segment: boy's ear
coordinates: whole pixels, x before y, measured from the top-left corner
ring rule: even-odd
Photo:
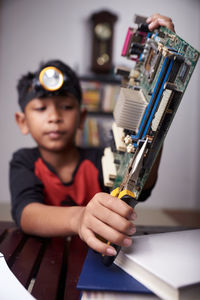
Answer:
[[[83,129],[85,120],[87,116],[87,110],[84,108],[81,109],[80,120],[79,129],[83,130],[81,129]]]
[[[22,112],[16,112],[15,114],[15,118],[16,122],[18,125],[22,133],[22,134],[27,135],[29,133],[29,129],[27,124],[25,114]]]

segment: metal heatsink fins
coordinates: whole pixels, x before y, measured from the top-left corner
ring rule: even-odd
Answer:
[[[137,133],[139,127],[143,116],[145,111],[148,104],[141,90],[136,90],[128,88],[124,88],[122,87],[119,94],[118,100],[113,113],[115,121],[118,127],[126,128],[127,129],[131,130]]]

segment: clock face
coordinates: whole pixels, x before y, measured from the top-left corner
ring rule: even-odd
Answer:
[[[102,40],[108,40],[111,36],[112,33],[110,25],[107,23],[99,23],[95,26],[94,31],[95,33],[98,38]]]

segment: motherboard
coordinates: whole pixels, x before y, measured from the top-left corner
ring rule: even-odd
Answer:
[[[139,166],[136,177],[134,174],[134,179],[129,181],[127,188],[134,193],[136,201],[138,200],[168,131],[187,87],[198,60],[199,56],[199,52],[175,33],[164,27],[160,27],[152,32],[148,31],[148,25],[143,23],[136,22],[135,28],[130,27],[127,32],[122,50],[122,56],[133,64],[133,68],[116,68],[116,73],[121,76],[121,86],[116,105],[113,113],[114,121],[112,129],[114,140],[114,145],[105,149],[102,161],[104,180],[104,184],[112,190],[120,186],[130,174],[130,169],[139,162]]]

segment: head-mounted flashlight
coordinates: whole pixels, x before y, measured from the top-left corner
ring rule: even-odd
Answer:
[[[24,77],[22,77],[21,82],[21,86],[19,98],[19,103],[23,112],[25,107],[32,99],[37,98],[42,98],[56,96],[65,96],[71,94],[77,99],[79,103],[81,103],[82,93],[80,84],[79,79],[75,73],[71,68],[60,61],[51,61],[47,64],[43,65],[39,70],[34,73],[29,73]],[[24,79],[26,83],[25,88],[23,83]]]
[[[62,72],[57,68],[53,66],[49,66],[43,69],[42,70],[39,75],[39,80],[41,85],[45,90],[50,91],[55,91],[61,88],[64,82],[64,76]]]

